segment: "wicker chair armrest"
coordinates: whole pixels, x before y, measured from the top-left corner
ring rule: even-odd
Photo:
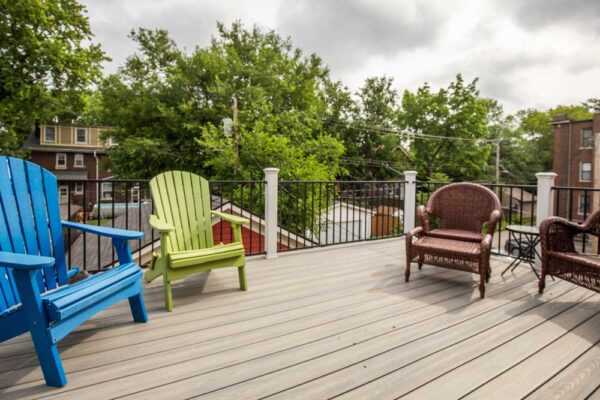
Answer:
[[[481,244],[483,252],[489,252],[491,249],[492,245],[493,235],[489,233],[486,233],[483,238]]]
[[[424,229],[421,227],[416,227],[409,231],[406,235],[406,241],[410,243],[412,241],[413,237],[420,237],[424,233]]]
[[[425,206],[422,205],[417,208],[417,215],[424,232],[429,232],[430,230],[429,216],[430,210],[425,207]]]
[[[490,213],[489,221],[487,229],[487,234],[493,235],[494,234],[497,223],[501,220],[502,214],[499,210],[495,210]]]
[[[544,219],[540,225],[540,237],[542,252],[553,251],[575,252],[574,239],[575,236],[580,233],[584,233],[586,230],[583,225],[569,221],[563,218],[557,217],[549,217]]]

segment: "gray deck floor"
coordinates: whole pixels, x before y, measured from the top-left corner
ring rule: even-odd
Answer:
[[[236,269],[219,270],[174,284],[175,311],[170,313],[163,311],[160,281],[152,284],[144,292],[151,320],[146,324],[133,324],[126,302],[98,315],[61,342],[61,354],[69,382],[63,390],[45,387],[28,334],[0,345],[0,398],[52,398],[87,399],[98,398],[157,399],[210,398],[227,399],[278,398],[316,399],[337,397],[358,399],[429,398],[582,398],[586,396],[600,398],[600,296],[562,281],[550,282],[544,296],[537,295],[537,282],[532,272],[523,266],[503,279],[499,275],[506,263],[502,258],[493,259],[493,276],[485,300],[479,300],[476,279],[468,274],[426,266],[422,271],[413,270],[411,283],[404,283],[404,241],[400,239],[286,254],[274,260],[254,259],[248,265],[249,292],[238,291]]]

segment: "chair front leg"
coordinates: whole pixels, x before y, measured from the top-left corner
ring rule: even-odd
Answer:
[[[26,271],[14,269],[13,273],[21,301],[24,314],[25,313],[31,335],[47,386],[62,387],[66,385],[67,381],[56,344],[52,341],[47,333],[49,323],[44,312],[40,293],[35,275],[36,271]]]

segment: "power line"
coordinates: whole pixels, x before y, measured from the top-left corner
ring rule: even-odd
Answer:
[[[367,130],[388,133],[392,133],[404,138],[411,139],[433,140],[444,141],[463,141],[481,143],[487,143],[492,144],[505,141],[505,139],[490,139],[470,138],[458,137],[435,135],[418,132],[409,131],[386,127],[367,124],[363,122],[348,122],[330,121],[327,117],[323,117],[323,122],[334,125],[355,128],[359,128]]]

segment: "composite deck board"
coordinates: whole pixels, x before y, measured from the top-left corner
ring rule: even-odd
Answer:
[[[552,377],[528,396],[528,399],[546,399],[550,398],[555,399],[584,398],[587,394],[592,393],[600,384],[600,347],[597,342],[589,348],[586,352],[580,355],[577,359],[567,366],[558,364],[558,366],[563,368],[558,374]],[[549,365],[555,366],[554,362]]]
[[[396,398],[400,396],[419,398],[455,398],[459,396],[517,398],[529,395],[533,398],[578,398],[598,395],[600,360],[600,301],[595,294],[562,281],[550,282],[543,296],[537,295],[535,276],[524,267],[502,278],[499,274],[508,261],[500,257],[492,260],[493,275],[484,300],[478,298],[476,277],[460,272],[425,266],[421,272],[414,268],[410,283],[403,282],[404,258],[403,238],[291,253],[273,259],[254,258],[248,262],[249,293],[237,290],[237,272],[226,268],[173,284],[175,311],[167,314],[163,309],[160,281],[147,287],[144,294],[151,318],[147,325],[132,324],[127,303],[104,311],[77,330],[60,348],[69,382],[62,390],[44,386],[30,340],[26,335],[0,345],[0,398],[223,398]]]

